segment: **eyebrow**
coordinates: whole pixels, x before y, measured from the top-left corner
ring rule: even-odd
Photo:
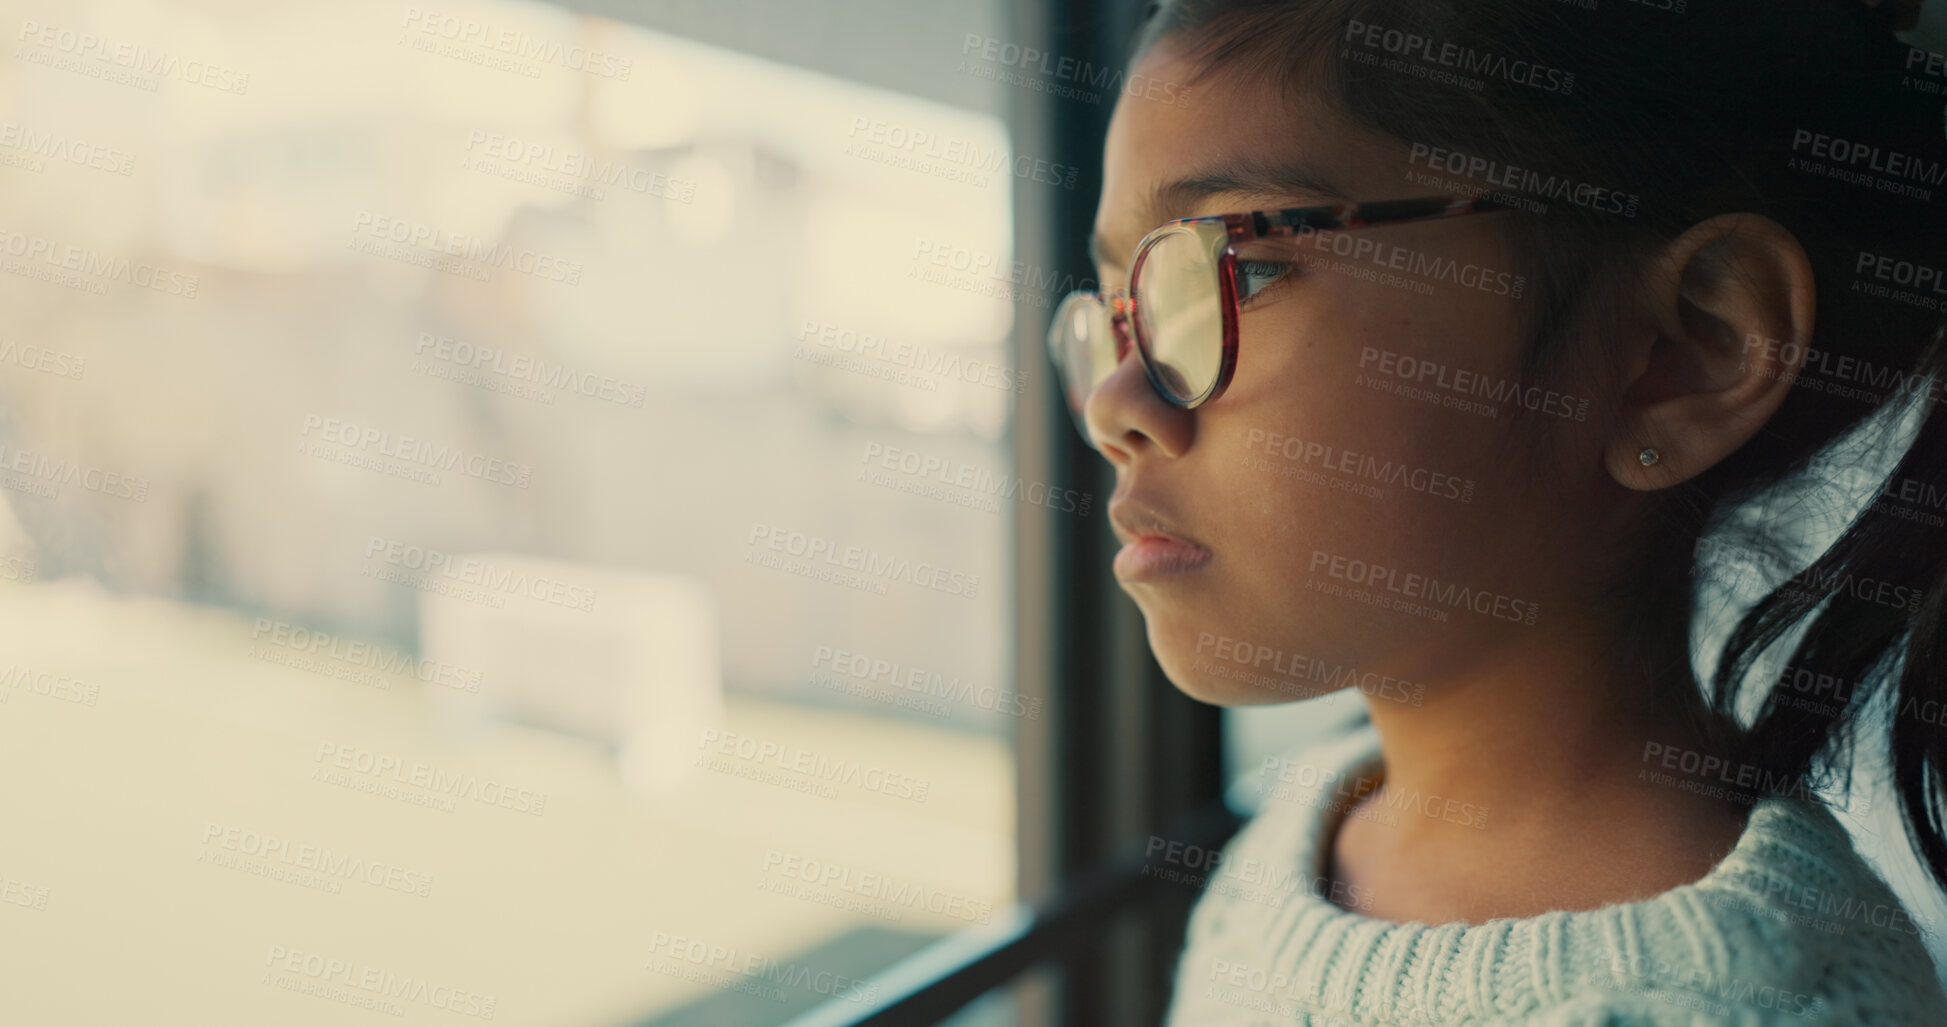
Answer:
[[[1272,161],[1232,159],[1209,168],[1196,175],[1169,181],[1153,188],[1143,208],[1151,215],[1150,220],[1159,225],[1190,209],[1199,201],[1215,195],[1297,196],[1320,204],[1350,202],[1344,190],[1323,170],[1305,161]],[[1098,269],[1111,263],[1107,258],[1108,240],[1099,232],[1092,235],[1089,244],[1090,255]]]

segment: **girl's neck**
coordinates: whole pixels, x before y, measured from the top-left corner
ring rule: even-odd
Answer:
[[[1373,899],[1361,912],[1385,919],[1418,919],[1433,923],[1531,915],[1553,909],[1581,909],[1646,898],[1702,877],[1736,844],[1750,805],[1700,796],[1664,770],[1666,758],[1694,768],[1706,756],[1721,758],[1687,710],[1672,703],[1652,705],[1648,696],[1679,694],[1694,684],[1650,682],[1576,658],[1595,649],[1562,645],[1555,652],[1529,647],[1518,666],[1484,666],[1431,688],[1422,707],[1377,701],[1368,704],[1382,746],[1383,774],[1327,841],[1331,872]]]

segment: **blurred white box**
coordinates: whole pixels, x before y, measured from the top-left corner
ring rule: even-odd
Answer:
[[[569,733],[607,743],[617,752],[618,772],[631,787],[646,794],[665,794],[691,773],[695,747],[704,730],[721,727],[724,712],[718,616],[714,597],[700,580],[689,576],[625,571],[507,552],[452,554],[449,565],[430,572],[419,603],[422,658],[451,665],[462,682],[478,675],[478,692],[453,686],[430,688],[445,715],[459,720],[516,722]]]

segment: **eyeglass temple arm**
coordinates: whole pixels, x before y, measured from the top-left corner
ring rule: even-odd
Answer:
[[[1503,209],[1508,207],[1485,196],[1470,198],[1434,197],[1306,207],[1253,212],[1250,216],[1257,235],[1283,235],[1309,231],[1335,230],[1369,225],[1457,216]]]

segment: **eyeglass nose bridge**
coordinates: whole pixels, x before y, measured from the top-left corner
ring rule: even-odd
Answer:
[[[1118,363],[1127,356],[1134,347],[1134,342],[1132,318],[1135,310],[1135,301],[1125,290],[1100,294],[1100,300],[1107,309],[1111,326],[1116,335],[1117,345],[1116,353]]]

